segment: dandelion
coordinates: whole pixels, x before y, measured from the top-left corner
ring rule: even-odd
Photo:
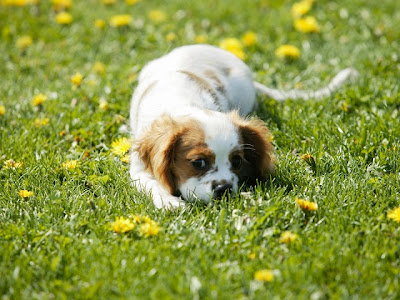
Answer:
[[[273,281],[274,277],[274,275],[272,271],[270,270],[264,269],[262,270],[256,271],[254,274],[254,279],[258,281],[271,282]]]
[[[276,49],[275,54],[276,56],[280,58],[291,59],[298,59],[300,56],[300,50],[296,47],[292,45],[286,44],[287,45],[283,45]]]
[[[148,15],[151,21],[152,20],[154,22],[161,22],[165,21],[167,17],[165,13],[163,11],[159,10],[151,10]]]
[[[250,260],[254,260],[256,257],[256,253],[252,252],[248,255],[248,257]]]
[[[289,231],[283,231],[281,235],[279,241],[282,243],[289,244],[293,242],[298,239],[298,235]]]
[[[69,160],[71,161],[67,161],[62,164],[62,167],[67,170],[74,170],[78,168],[79,168],[79,162],[76,160]]]
[[[348,112],[349,108],[349,104],[345,101],[344,100],[342,107],[341,108],[344,112]]]
[[[315,168],[316,166],[316,164],[314,156],[309,153],[308,153],[301,155],[301,159],[303,160],[312,167]]]
[[[256,33],[249,31],[242,36],[242,39],[243,43],[246,47],[250,47],[256,44],[257,42],[257,37]]]
[[[104,28],[106,24],[104,20],[102,19],[96,19],[94,25],[95,27],[100,29]]]
[[[141,217],[138,215],[130,215],[130,217],[134,223],[135,222],[137,224],[139,224],[141,221]]]
[[[72,0],[52,0],[53,8],[54,11],[58,11],[71,8],[72,6]]]
[[[99,62],[95,62],[94,67],[93,65],[93,70],[97,73],[104,73],[105,71],[105,65],[103,63]]]
[[[117,217],[115,221],[111,223],[111,230],[117,233],[125,233],[131,231],[135,228],[135,223],[133,222],[129,219],[122,216],[121,217]]]
[[[20,190],[18,194],[23,198],[28,198],[34,195],[34,192],[26,190]]]
[[[298,198],[296,200],[296,204],[302,209],[306,211],[316,211],[318,207],[316,203],[305,200]]]
[[[14,6],[21,7],[33,4],[37,4],[38,2],[38,0],[4,0],[2,3],[0,0],[0,5],[9,6]]]
[[[387,217],[390,219],[394,220],[396,222],[400,222],[400,206],[396,208],[389,211],[388,210]]]
[[[158,235],[160,228],[157,223],[149,218],[144,222],[145,223],[140,224],[139,229],[140,233],[145,237],[154,236]]]
[[[72,15],[66,12],[60,12],[62,13],[58,13],[55,18],[56,22],[63,25],[67,25],[71,23],[72,23],[73,19]]]
[[[123,27],[129,25],[132,21],[132,16],[126,14],[122,14],[120,15],[116,15],[111,17],[109,21],[110,25],[113,27]]]
[[[175,33],[171,32],[167,34],[166,39],[167,41],[171,42],[175,40],[176,40],[177,37]]]
[[[235,38],[227,38],[225,39],[224,39],[220,42],[219,47],[228,51],[232,53],[238,57],[239,58],[243,60],[247,57],[243,50],[243,46],[240,40],[239,40]]]
[[[294,26],[297,31],[305,33],[317,33],[320,31],[319,26],[315,18],[311,16],[307,16],[309,17],[300,18],[295,20],[294,22]]]
[[[23,50],[28,47],[33,43],[33,40],[31,36],[27,35],[26,35],[17,39],[16,43],[16,47],[22,50]]]
[[[70,77],[70,80],[73,85],[77,87],[79,87],[83,79],[83,75],[78,72],[76,73]]]
[[[141,0],[125,0],[125,3],[128,5],[133,5],[139,2]]]
[[[304,0],[306,1],[302,1],[294,3],[291,10],[291,13],[294,18],[297,18],[302,16],[309,12],[312,6],[312,2],[310,1]]]
[[[14,169],[14,170],[22,167],[23,165],[23,163],[21,162],[15,161],[12,159],[8,159],[10,160],[7,160],[3,162],[4,164],[4,168],[7,169]]]
[[[40,94],[35,95],[32,99],[31,101],[32,105],[36,107],[41,105],[47,100],[47,96],[43,94],[40,93]]]
[[[108,102],[104,100],[100,100],[99,107],[100,110],[104,110],[105,111],[109,109],[109,106]]]
[[[194,40],[196,44],[197,43],[199,44],[203,43],[206,43],[208,39],[206,35],[203,34],[195,36]]]
[[[48,124],[50,120],[49,118],[41,118],[43,119],[36,118],[33,123],[35,127],[40,128],[40,127],[48,125]]]
[[[128,152],[131,147],[131,141],[128,139],[124,137],[122,138],[120,138],[112,142],[111,147],[111,152],[116,155],[121,157],[123,156]]]
[[[129,164],[130,160],[130,155],[125,155],[119,159],[121,160],[121,161],[127,164]]]
[[[5,106],[4,105],[0,105],[0,116],[3,116],[5,114],[6,110]]]

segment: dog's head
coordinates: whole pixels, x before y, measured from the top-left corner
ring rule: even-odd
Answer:
[[[200,115],[182,117],[178,119],[167,115],[154,122],[151,127],[137,143],[136,149],[147,170],[173,195],[181,195],[185,200],[198,199],[209,202],[211,198],[220,198],[225,192],[236,192],[243,183],[253,184],[258,180],[263,180],[268,173],[272,174],[274,169],[274,161],[273,148],[270,142],[271,135],[261,120],[249,120],[241,118],[237,112],[226,114],[207,111]]]

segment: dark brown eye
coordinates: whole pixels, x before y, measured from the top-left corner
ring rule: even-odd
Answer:
[[[232,157],[231,164],[234,169],[240,169],[240,168],[242,165],[242,159],[239,155],[235,155]]]
[[[196,159],[192,161],[191,162],[191,163],[194,168],[198,170],[205,170],[207,166],[207,163],[205,159],[199,158],[200,159]]]

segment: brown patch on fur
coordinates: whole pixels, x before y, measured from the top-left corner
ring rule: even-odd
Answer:
[[[216,90],[223,95],[227,94],[226,93],[226,90],[224,85],[216,73],[212,70],[207,70],[203,73],[214,82],[216,87]]]
[[[178,72],[182,73],[188,76],[190,80],[194,82],[198,85],[200,89],[205,91],[210,95],[213,100],[214,104],[217,106],[219,111],[221,111],[219,100],[218,96],[214,89],[206,80],[195,74],[189,71],[183,70],[179,70]]]
[[[211,151],[204,142],[204,134],[197,121],[189,118],[183,118],[176,120],[168,115],[164,115],[153,123],[151,127],[140,140],[137,141],[136,150],[145,166],[145,169],[151,173],[172,195],[179,195],[178,187],[182,184],[189,178],[195,176],[200,176],[202,172],[196,169],[192,166],[191,161],[197,158],[206,158],[213,164],[213,155]]]
[[[209,167],[213,165],[215,161],[215,157],[214,153],[210,150],[204,142],[204,134],[201,130],[201,132],[192,132],[184,135],[176,147],[176,153],[179,155],[176,155],[174,163],[172,167],[173,169],[173,173],[176,174],[176,182],[178,186],[182,185],[186,180],[192,177],[200,177],[209,170]],[[206,162],[206,168],[202,170],[195,169],[191,162],[197,159],[204,159]],[[193,133],[198,135],[194,137]]]
[[[254,120],[242,119],[236,111],[235,111],[230,113],[230,116],[236,126],[238,126],[242,147],[243,153],[245,159],[239,173],[239,180],[242,182],[246,182],[253,185],[258,180],[264,180],[267,174],[273,174],[275,157],[273,153],[273,147],[270,141],[272,136],[263,121],[254,119]]]

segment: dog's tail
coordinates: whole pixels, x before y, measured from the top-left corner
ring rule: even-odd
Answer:
[[[340,71],[331,81],[327,86],[320,89],[314,91],[310,90],[299,90],[295,89],[287,91],[284,91],[270,88],[258,82],[254,82],[254,86],[258,94],[262,95],[266,95],[278,101],[283,101],[289,99],[295,100],[296,99],[302,99],[306,100],[311,99],[321,99],[329,96],[340,87],[349,80],[353,80],[358,77],[359,73],[355,69],[351,68],[347,68]]]

